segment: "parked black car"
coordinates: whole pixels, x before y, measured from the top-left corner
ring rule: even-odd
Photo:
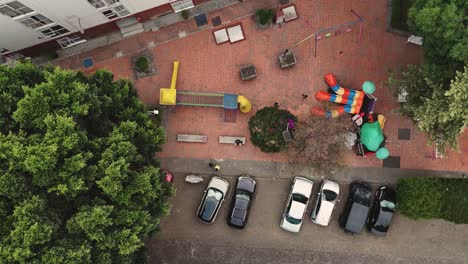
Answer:
[[[368,214],[370,209],[371,199],[371,189],[367,183],[359,182],[353,182],[350,186],[350,193],[343,213],[340,217],[340,224],[344,229],[346,233],[354,234],[355,233],[361,233],[365,226]]]
[[[251,205],[255,193],[256,185],[255,180],[248,176],[239,176],[236,187],[229,212],[227,221],[230,226],[241,229],[244,228],[247,222],[249,209]]]
[[[376,192],[376,195],[371,213],[367,220],[367,227],[369,231],[373,234],[377,236],[385,236],[388,230],[394,214],[396,205],[396,192],[391,188],[387,186],[380,186]]]

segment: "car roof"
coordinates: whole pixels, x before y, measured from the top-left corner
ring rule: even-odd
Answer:
[[[307,198],[309,198],[312,191],[313,183],[312,181],[302,177],[296,177],[294,183],[294,185],[292,191],[294,193],[298,193],[303,195]]]
[[[218,200],[214,197],[209,197],[207,196],[204,201],[202,207],[200,208],[199,215],[201,219],[208,222],[212,221],[214,217],[217,210],[217,208],[220,202],[220,200]]]
[[[292,217],[298,219],[302,219],[306,206],[307,205],[299,202],[293,201],[292,201],[290,209],[288,214]]]
[[[321,205],[318,213],[315,218],[315,222],[322,225],[328,225],[329,222],[333,211],[334,205],[334,204],[325,200],[321,200]]]
[[[356,233],[357,233],[361,232],[365,225],[369,210],[369,207],[363,205],[358,203],[353,203],[351,210],[346,223],[346,230]]]
[[[209,183],[207,188],[214,188],[222,192],[224,196],[226,194],[229,186],[229,184],[226,180],[219,177],[213,176],[215,177],[212,177]]]

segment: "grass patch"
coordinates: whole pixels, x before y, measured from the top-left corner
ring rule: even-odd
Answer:
[[[468,224],[468,180],[464,179],[446,179],[418,177],[416,178],[408,178],[400,180],[397,188],[397,192],[399,204],[398,209],[400,213],[414,219],[444,219],[459,224]]]
[[[408,11],[411,5],[411,1],[409,0],[393,0],[392,3],[391,25],[392,28],[397,29],[404,31],[409,31],[408,25],[407,23],[408,15]]]

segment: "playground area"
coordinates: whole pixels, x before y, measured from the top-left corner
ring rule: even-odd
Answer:
[[[300,119],[309,116],[313,107],[323,107],[324,103],[336,109],[338,105],[316,100],[314,95],[329,88],[323,77],[328,73],[333,73],[341,86],[360,91],[363,81],[371,81],[377,86],[373,94],[378,100],[374,106],[374,111],[385,115],[386,120],[384,132],[388,142],[385,146],[393,157],[399,157],[399,167],[410,169],[465,170],[468,165],[460,152],[448,152],[445,159],[435,159],[434,147],[428,146],[426,137],[408,120],[394,112],[398,105],[389,89],[383,85],[390,69],[395,71],[401,66],[420,63],[423,57],[422,49],[418,46],[406,43],[405,37],[386,32],[387,1],[316,1],[298,0],[289,2],[297,9],[298,19],[260,31],[251,16],[242,14],[242,2],[207,15],[209,19],[218,16],[227,23],[217,27],[211,27],[164,42],[147,49],[152,52],[158,73],[152,76],[134,81],[140,97],[146,104],[156,106],[161,102],[160,88],[171,88],[174,61],[178,61],[177,96],[172,106],[167,105],[167,142],[159,156],[204,159],[221,159],[287,161],[286,153],[266,154],[252,144],[249,139],[248,120],[258,109],[278,103],[280,107],[288,110]],[[82,57],[102,57],[122,48],[132,41],[136,45],[156,40],[157,35],[186,31],[194,27],[193,20],[162,28],[159,32],[147,32],[111,46],[107,49],[99,49],[62,60],[59,64],[65,68]],[[105,68],[114,72],[117,78],[133,78],[129,54],[121,57],[104,59],[85,71],[93,71],[99,68]],[[240,24],[246,40],[218,45],[214,39],[213,32],[221,27]],[[382,167],[383,161],[374,157],[361,157],[350,151],[348,159],[350,165],[364,167]],[[288,48],[295,54],[297,62],[294,66],[283,69],[279,66],[278,57]],[[247,65],[255,65],[256,77],[247,81],[241,79],[240,70]],[[356,12],[364,21],[341,28],[336,34],[336,26],[356,20]],[[275,8],[277,1],[256,0],[260,6]],[[249,112],[236,108],[243,98],[249,101]],[[410,139],[402,139],[398,133],[404,129],[410,129]],[[466,134],[459,144],[462,152],[468,147],[468,138]],[[242,144],[222,144],[238,138],[243,139]],[[186,135],[196,135],[194,142],[185,142],[180,138],[187,139]],[[317,32],[321,32],[320,39],[315,36],[305,39]],[[331,36],[322,29],[333,29]],[[304,100],[302,94],[309,95]]]

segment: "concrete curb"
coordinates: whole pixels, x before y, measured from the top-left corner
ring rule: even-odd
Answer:
[[[281,162],[258,161],[238,160],[216,160],[221,165],[221,169],[218,173],[208,166],[209,160],[203,159],[194,159],[171,157],[164,157],[159,159],[161,163],[161,167],[167,169],[176,174],[189,175],[189,174],[202,175],[220,175],[230,177],[246,174],[261,178],[288,179],[295,176],[302,175],[317,180],[324,178],[332,179],[340,183],[349,183],[356,180],[359,180],[377,184],[383,183],[388,184],[396,184],[400,178],[420,176],[428,177],[447,178],[463,178],[467,176],[468,172],[419,170],[367,167],[352,167],[339,170],[326,177],[315,176],[311,167],[298,168],[287,163]]]

